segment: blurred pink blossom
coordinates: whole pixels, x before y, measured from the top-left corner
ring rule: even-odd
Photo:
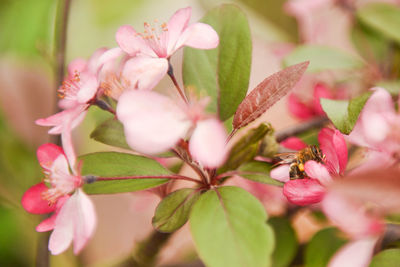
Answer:
[[[59,254],[66,250],[73,240],[75,254],[79,253],[83,248],[93,233],[96,225],[96,218],[94,206],[90,199],[80,188],[83,182],[78,170],[70,165],[61,147],[51,144],[44,144],[38,148],[37,153],[39,162],[43,169],[46,176],[45,180],[51,187],[47,187],[43,182],[33,186],[26,191],[22,198],[22,205],[26,211],[35,214],[44,214],[53,212],[52,216],[46,219],[39,224],[36,229],[39,232],[43,232],[53,230],[49,240],[49,249],[53,255]],[[74,173],[70,173],[70,166],[72,171]]]
[[[167,97],[155,92],[143,90],[129,90],[122,94],[117,105],[117,113],[118,119],[124,124],[124,130],[127,141],[131,148],[139,152],[147,154],[155,154],[167,151],[175,146],[179,140],[190,136],[189,149],[191,156],[205,167],[213,168],[219,166],[225,161],[227,154],[227,149],[225,145],[227,139],[227,135],[223,124],[217,119],[204,114],[205,101],[179,105]]]
[[[143,33],[138,33],[129,25],[122,26],[117,30],[116,39],[121,49],[133,57],[127,61],[123,71],[123,75],[129,78],[129,82],[135,87],[152,89],[163,77],[167,73],[169,66],[168,60],[173,53],[183,46],[187,46],[202,49],[211,49],[217,47],[219,42],[218,35],[211,26],[203,23],[196,23],[188,25],[191,15],[191,8],[187,7],[178,10],[170,19],[167,23],[162,23],[161,26],[144,23],[145,29]]]
[[[324,163],[319,163],[312,160],[307,161],[304,165],[304,170],[307,176],[305,179],[297,179],[291,180],[289,174],[290,167],[287,163],[272,170],[270,174],[272,178],[280,181],[285,182],[283,193],[291,203],[299,205],[306,205],[320,202],[324,195],[326,186],[333,180],[334,176],[343,175],[347,164],[347,148],[343,135],[337,130],[333,130],[328,128],[324,128],[319,133],[318,138],[322,152],[326,158]],[[295,144],[298,148],[301,143],[300,140],[295,143],[292,137],[291,144]]]

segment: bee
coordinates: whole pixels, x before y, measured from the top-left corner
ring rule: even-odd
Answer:
[[[290,179],[302,179],[306,176],[304,168],[304,164],[309,160],[313,160],[320,163],[325,163],[325,156],[322,152],[318,146],[312,145],[297,152],[282,153],[277,155],[277,156],[281,161],[276,164],[290,164],[290,168],[289,173]]]

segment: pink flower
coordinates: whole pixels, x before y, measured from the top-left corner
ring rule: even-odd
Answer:
[[[122,94],[117,105],[117,115],[119,120],[123,123],[125,135],[129,146],[136,151],[147,154],[155,154],[167,151],[175,146],[179,140],[190,136],[189,146],[189,150],[193,158],[204,166],[211,168],[219,166],[224,162],[227,154],[227,150],[225,144],[227,137],[226,132],[222,123],[214,117],[209,117],[204,114],[204,108],[206,104],[203,100],[195,104],[185,104],[179,105],[167,97],[152,91],[136,90],[129,90]]]
[[[361,166],[357,168],[357,171],[372,169],[379,167],[388,167],[397,162],[396,156],[400,151],[400,114],[397,113],[391,96],[384,88],[373,88],[374,91],[366,103],[359,117],[353,130],[347,138],[348,141],[357,145],[368,148],[368,152],[365,163]]]
[[[49,189],[43,182],[33,186],[26,191],[22,198],[22,205],[26,211],[35,214],[40,214],[53,213],[53,215],[39,224],[35,229],[39,232],[43,232],[53,230],[49,242],[49,249],[53,255],[59,254],[66,250],[73,240],[75,254],[79,253],[83,248],[93,233],[96,225],[96,218],[94,206],[90,199],[80,188],[83,182],[78,170],[71,166],[73,173],[70,173],[70,166],[64,153],[61,147],[51,144],[44,144],[38,148],[37,153],[39,162],[43,169],[46,176],[45,181],[50,185]]]
[[[106,63],[120,55],[121,52],[119,48],[109,50],[102,48],[96,51],[88,61],[81,59],[77,59],[71,62],[68,67],[68,75],[59,89],[59,94],[61,98],[59,105],[62,111],[46,118],[36,120],[36,124],[43,126],[52,126],[48,134],[61,134],[64,147],[68,149],[64,150],[72,166],[76,157],[73,151],[68,148],[72,148],[71,131],[82,122],[90,105],[96,101],[99,85],[99,81],[98,76],[101,69]]]
[[[272,170],[270,174],[272,178],[280,181],[285,182],[283,193],[291,203],[299,205],[306,205],[320,202],[323,198],[325,191],[325,187],[332,182],[334,176],[343,175],[347,164],[347,149],[345,141],[341,133],[337,130],[333,130],[328,128],[325,128],[320,131],[318,138],[320,144],[320,148],[325,157],[325,161],[322,163],[312,160],[305,162],[304,166],[304,170],[306,177],[303,179],[292,179],[291,181],[289,174],[290,168],[289,164],[282,165]],[[294,145],[301,148],[300,144],[300,140],[295,143],[293,137],[290,142],[285,141],[285,144]]]
[[[116,39],[121,49],[134,58],[127,61],[123,72],[124,77],[129,77],[131,85],[141,88],[147,88],[152,89],[162,78],[167,73],[169,66],[168,58],[181,47],[186,46],[202,49],[211,49],[217,47],[219,40],[218,36],[211,26],[203,23],[196,23],[188,25],[191,14],[191,7],[180,9],[171,17],[168,23],[164,23],[159,26],[153,26],[148,23],[144,24],[145,29],[144,33],[137,33],[131,26],[127,25],[120,27],[116,35]]]
[[[305,101],[298,96],[297,94],[293,93],[290,94],[288,100],[288,107],[291,114],[298,118],[302,120],[306,120],[316,116],[321,116],[326,115],[322,108],[320,104],[320,98],[327,98],[332,99],[333,95],[329,89],[324,85],[319,83],[314,86],[313,97],[309,101]]]

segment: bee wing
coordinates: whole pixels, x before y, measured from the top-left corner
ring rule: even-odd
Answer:
[[[282,153],[276,154],[276,158],[280,159],[281,161],[277,164],[287,164],[291,163],[296,159],[297,155],[297,153],[289,152],[285,153]]]

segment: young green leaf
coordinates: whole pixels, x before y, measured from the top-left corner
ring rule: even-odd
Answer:
[[[320,102],[323,109],[329,118],[338,130],[345,134],[349,134],[354,127],[361,111],[371,94],[372,93],[368,92],[356,98],[349,100],[334,100],[321,98]]]
[[[316,45],[302,45],[293,50],[290,54],[285,57],[282,64],[286,67],[307,60],[310,62],[308,69],[309,72],[317,72],[325,70],[339,69],[346,70],[354,69],[363,67],[363,61],[357,57],[347,53],[341,51],[337,49],[326,46]]]
[[[263,207],[254,196],[242,189],[237,187],[219,187],[202,194],[198,200],[194,205],[189,219],[192,235],[198,251],[199,255],[206,265],[212,267],[238,267],[244,266],[261,267],[270,266],[271,262],[271,256],[274,245],[274,237],[272,229],[266,222],[267,216]]]
[[[357,10],[357,16],[362,22],[385,35],[387,37],[395,41],[400,44],[400,31],[399,33],[400,25],[400,8],[394,5],[382,3],[374,3],[372,4],[366,5]]]
[[[98,126],[96,128],[89,136],[99,142],[109,145],[117,147],[126,149],[130,149],[126,141],[123,126],[121,122],[114,118],[112,118],[105,121]]]
[[[123,153],[111,152],[99,152],[97,153],[87,154],[80,157],[83,163],[82,166],[82,175],[92,175],[100,177],[115,177],[163,175],[168,175],[171,173],[167,170],[155,160],[141,156]],[[167,179],[145,178],[143,179],[126,179],[106,180],[96,181],[92,183],[84,185],[84,191],[90,194],[107,194],[137,191],[142,190],[158,186],[169,181]]]
[[[259,117],[280,99],[284,96],[295,86],[302,76],[307,68],[309,62],[303,62],[284,69],[268,77],[259,84],[257,86],[240,104],[234,116],[233,123],[234,130],[237,130],[245,126]]]
[[[190,48],[184,48],[183,75],[183,80],[186,88],[193,88],[202,95],[204,91],[211,98],[211,102],[209,105],[209,111],[214,112],[218,112],[220,119],[224,121],[233,115],[237,107],[246,95],[248,88],[250,74],[252,46],[249,26],[246,16],[237,6],[226,4],[212,10],[200,21],[210,25],[217,31],[220,41],[219,45],[216,49],[210,50],[201,50]]]
[[[389,249],[381,251],[381,252],[374,256],[369,266],[370,267],[395,267],[399,266],[400,260],[400,251],[399,247],[394,249]]]
[[[273,262],[272,266],[277,267],[283,267],[290,266],[290,264],[296,255],[298,247],[298,243],[296,235],[294,230],[291,225],[290,221],[286,218],[282,217],[273,217],[268,220],[268,222],[274,230],[275,235],[276,243],[275,249],[272,256],[272,262]]]
[[[327,266],[328,262],[338,249],[346,243],[346,241],[338,236],[339,232],[336,228],[326,228],[316,233],[308,244],[306,248],[305,255],[305,267],[323,267]]]
[[[269,173],[270,173],[272,167],[271,164],[266,163],[266,162],[255,161],[251,161],[242,165],[238,170],[242,172],[239,176],[244,178],[250,180],[261,183],[278,186],[283,186],[283,183],[276,180],[270,177]]]
[[[200,196],[200,191],[195,189],[188,188],[184,188],[176,191],[170,194],[162,200],[159,204],[156,209],[155,214],[152,220],[153,225],[158,231],[165,232],[173,232],[175,231],[185,224],[189,217],[192,206]]]

